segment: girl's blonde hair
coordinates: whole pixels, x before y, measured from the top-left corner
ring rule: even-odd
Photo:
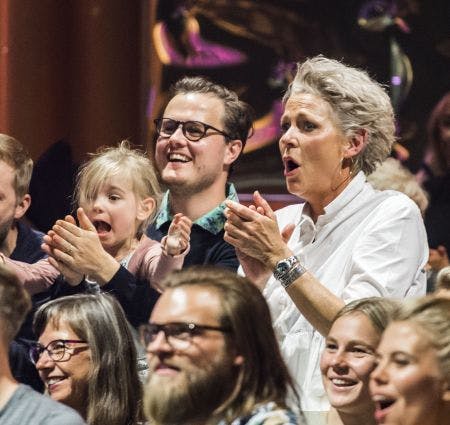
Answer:
[[[107,179],[117,175],[122,176],[131,180],[132,190],[138,200],[143,200],[149,197],[153,198],[155,202],[155,206],[154,210],[150,216],[140,224],[137,230],[137,236],[142,235],[155,216],[159,208],[162,197],[161,189],[158,180],[154,165],[145,152],[130,147],[129,141],[124,140],[116,147],[104,147],[99,149],[96,153],[90,154],[90,159],[80,167],[79,171],[76,178],[76,184],[74,194],[74,203],[78,206],[92,201],[96,196]]]

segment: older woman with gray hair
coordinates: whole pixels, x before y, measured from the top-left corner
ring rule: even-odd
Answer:
[[[394,117],[389,98],[384,89],[363,71],[319,55],[302,63],[284,98],[284,112],[281,119],[282,133],[279,144],[288,191],[305,201],[274,212],[259,193],[255,192],[253,205],[247,207],[227,200],[225,240],[235,246],[244,272],[262,290],[271,308],[275,328],[285,358],[301,390],[303,409],[307,411],[324,411],[330,408],[321,381],[319,362],[324,340],[338,311],[349,301],[370,296],[401,298],[424,294],[426,281],[424,269],[427,259],[427,240],[420,212],[416,205],[405,195],[394,191],[375,191],[365,179],[388,155],[394,141]]]

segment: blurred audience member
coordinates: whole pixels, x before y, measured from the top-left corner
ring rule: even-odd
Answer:
[[[450,266],[449,266],[442,268],[439,272],[437,276],[436,281],[435,293],[440,296],[445,296],[450,297]]]
[[[31,228],[20,219],[24,216],[31,203],[31,198],[29,194],[29,187],[33,166],[33,162],[25,148],[18,140],[4,134],[0,134],[0,252],[6,256],[16,260],[32,263],[37,261],[45,256],[41,248],[43,234]]]
[[[317,425],[323,424],[330,425],[370,425],[375,424],[374,413],[374,406],[369,391],[369,375],[375,367],[375,352],[382,334],[398,304],[390,299],[372,297],[353,301],[346,305],[336,316],[326,340],[326,345],[322,355],[320,363],[325,390],[331,405],[330,411],[322,415],[323,419],[315,418],[312,424]]]
[[[436,177],[440,177],[448,175],[450,168],[450,92],[447,92],[440,100],[434,108],[429,118],[427,125],[427,144],[423,166],[418,176],[420,180],[426,182]]]
[[[405,304],[393,322],[389,324],[383,335],[377,351],[378,365],[371,376],[370,388],[375,405],[375,417],[378,423],[393,425],[444,425],[449,423],[450,413],[450,299],[428,296]]]
[[[34,326],[38,341],[30,350],[30,354],[51,398],[73,408],[80,413],[89,425],[136,425],[140,418],[141,388],[136,369],[136,353],[132,335],[122,309],[114,298],[105,294],[92,295],[82,294],[59,298],[42,305],[35,314]]]
[[[395,190],[403,193],[413,200],[420,209],[422,216],[424,216],[429,203],[427,194],[417,181],[414,175],[395,158],[389,157],[375,169],[375,171],[367,176],[367,180],[376,190]]]
[[[0,134],[0,254],[11,259],[28,263],[34,263],[47,255],[41,248],[44,234],[33,229],[22,219],[30,206],[31,202],[29,187],[33,166],[33,162],[24,146],[16,139],[4,134]],[[43,387],[37,373],[28,356],[29,343],[34,339],[31,329],[33,309],[25,320],[15,339],[11,342],[10,353],[10,363],[13,375],[18,381],[31,386],[36,390],[42,391]],[[32,300],[33,307],[37,305],[39,301],[46,298],[48,295],[45,290],[42,294],[33,295]]]
[[[0,421],[2,425],[81,425],[85,422],[72,409],[55,402],[49,398],[36,392],[26,385],[20,384],[14,379],[9,368],[8,351],[10,343],[17,332],[31,306],[29,295],[19,283],[15,275],[2,264],[0,264]]]
[[[418,174],[418,179],[430,195],[430,203],[425,216],[425,222],[430,250],[430,258],[429,265],[435,276],[441,268],[450,265],[449,259],[450,247],[450,134],[450,91],[437,103],[430,116],[427,127],[427,146],[422,168]]]
[[[165,425],[174,424],[219,425],[232,424],[284,425],[300,423],[293,412],[288,408],[286,400],[289,394],[298,402],[291,378],[281,356],[272,326],[268,306],[258,289],[246,279],[224,269],[193,268],[173,273],[167,277],[164,291],[155,306],[148,324],[141,326],[142,339],[147,347],[150,374],[145,390],[144,409],[151,424]]]

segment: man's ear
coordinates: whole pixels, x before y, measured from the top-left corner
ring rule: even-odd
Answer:
[[[17,205],[15,209],[14,218],[18,219],[22,218],[30,206],[31,204],[31,197],[29,194],[25,194]]]
[[[137,219],[143,221],[147,219],[153,212],[156,206],[156,202],[152,197],[148,197],[143,200],[140,201],[140,203],[137,214]]]
[[[226,146],[226,151],[224,159],[224,165],[231,165],[237,159],[241,152],[243,148],[243,144],[241,140],[232,140],[227,143]]]
[[[351,158],[356,156],[366,147],[368,135],[367,130],[363,129],[359,129],[353,135],[348,138],[348,144],[344,148],[344,158]]]

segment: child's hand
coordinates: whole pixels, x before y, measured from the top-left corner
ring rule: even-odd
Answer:
[[[161,244],[163,252],[167,255],[175,256],[180,254],[184,252],[187,248],[189,244],[192,222],[189,218],[185,216],[181,213],[179,213],[174,216],[169,228],[167,237],[163,239]]]
[[[88,276],[95,280],[101,285],[108,282],[112,278],[121,265],[109,254],[104,249],[99,238],[95,227],[91,222],[82,208],[78,208],[77,212],[77,216],[80,226],[78,227],[72,216],[66,216],[65,220],[58,220],[53,227],[51,231],[44,237],[44,242],[49,246],[46,252],[67,268],[71,269]],[[64,274],[60,264],[59,269]]]

